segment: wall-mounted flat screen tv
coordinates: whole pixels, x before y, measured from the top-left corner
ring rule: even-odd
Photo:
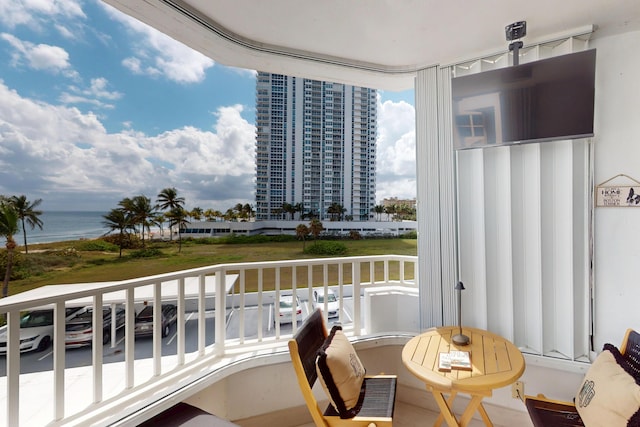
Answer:
[[[454,131],[454,149],[485,148],[495,146],[566,139],[573,139],[593,136],[596,53],[593,49],[519,65],[453,78],[452,87]]]

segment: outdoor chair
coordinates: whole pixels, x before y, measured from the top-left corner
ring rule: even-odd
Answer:
[[[525,404],[531,419],[535,427],[577,427],[585,425],[573,402],[560,401],[546,398],[542,393],[536,396],[525,396]],[[620,348],[620,353],[628,363],[628,366],[633,373],[633,377],[637,379],[640,378],[640,334],[632,329],[627,329]]]
[[[345,426],[385,427],[391,426],[394,409],[397,378],[395,375],[387,375],[365,376],[359,392],[361,404],[358,405],[358,412],[351,418],[343,418],[330,402],[324,413],[322,412],[312,390],[318,376],[316,365],[318,357],[329,335],[323,319],[322,311],[318,307],[307,319],[289,342],[289,350],[300,388],[316,427]]]

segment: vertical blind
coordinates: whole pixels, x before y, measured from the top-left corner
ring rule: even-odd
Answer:
[[[509,338],[525,353],[570,360],[588,361],[590,326],[590,281],[591,155],[590,138],[456,151],[458,249],[458,271],[460,280],[464,283],[462,323],[490,330]],[[560,42],[535,46],[523,52],[522,63],[568,53],[585,48],[587,42],[571,38]],[[452,74],[456,76],[508,66],[508,54],[452,66]]]

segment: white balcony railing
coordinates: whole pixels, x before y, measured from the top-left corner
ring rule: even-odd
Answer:
[[[116,282],[47,286],[0,300],[0,313],[6,314],[7,332],[6,376],[5,381],[6,411],[0,422],[10,426],[20,426],[21,386],[19,339],[19,320],[22,312],[45,306],[54,308],[53,362],[51,388],[43,391],[53,403],[51,422],[63,424],[66,417],[78,417],[78,412],[71,413],[65,386],[65,308],[75,305],[112,306],[123,303],[127,314],[122,334],[112,323],[111,340],[114,347],[118,336],[124,341],[124,386],[114,393],[105,391],[105,348],[102,344],[103,322],[100,310],[94,310],[91,365],[92,389],[83,391],[92,400],[80,413],[96,410],[105,404],[120,398],[136,399],[136,391],[169,375],[173,377],[198,365],[205,359],[216,360],[232,353],[239,355],[263,347],[283,345],[297,329],[296,321],[284,330],[278,320],[280,296],[285,293],[300,297],[303,302],[311,301],[312,287],[333,287],[340,304],[340,320],[346,333],[355,337],[366,333],[361,296],[366,289],[392,284],[413,287],[418,276],[416,256],[377,256],[224,264]],[[150,303],[157,307],[168,300],[176,303],[178,310],[176,337],[177,349],[171,365],[163,358],[160,310],[154,310],[152,375],[142,378],[136,370],[134,323],[136,312],[142,304]],[[197,350],[187,350],[185,325],[188,318],[197,320]],[[227,336],[227,326],[232,316],[237,325],[233,336]],[[344,308],[347,300],[350,305],[347,319]],[[311,309],[310,303],[302,313],[307,314]]]

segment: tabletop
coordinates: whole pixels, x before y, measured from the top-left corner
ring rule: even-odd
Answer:
[[[411,339],[404,347],[402,353],[402,361],[409,371],[422,380],[430,387],[442,391],[454,391],[466,393],[484,393],[513,383],[523,374],[525,367],[524,357],[517,347],[505,338],[485,330],[466,327],[462,327],[462,333],[470,338],[470,343],[466,345],[455,345],[451,337],[459,333],[459,326],[432,328]],[[472,367],[470,371],[461,370],[441,371],[438,368],[439,353],[444,352],[456,351],[469,351]]]

